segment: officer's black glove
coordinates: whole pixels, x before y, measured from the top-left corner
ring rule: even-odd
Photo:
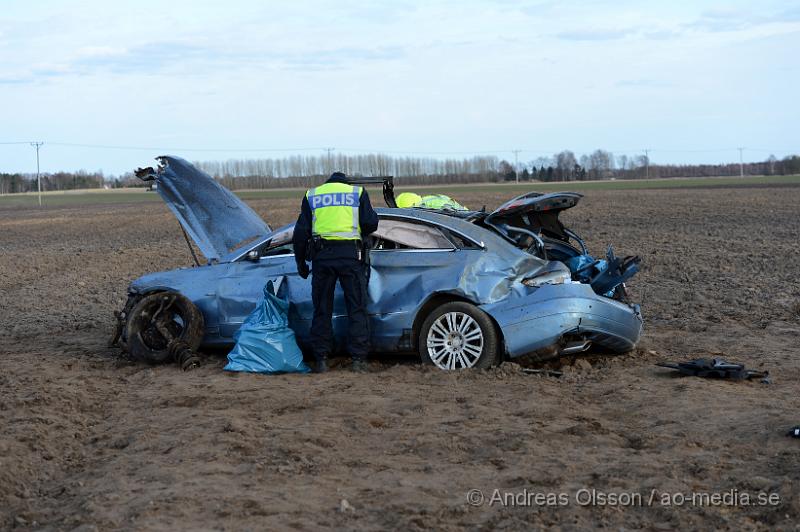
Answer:
[[[302,264],[298,263],[298,273],[301,278],[306,279],[309,277],[310,271],[306,263],[304,261]]]

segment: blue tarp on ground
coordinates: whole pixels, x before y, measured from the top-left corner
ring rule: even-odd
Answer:
[[[288,301],[277,296],[271,279],[264,288],[264,295],[253,311],[246,319],[234,336],[236,345],[228,355],[228,363],[224,369],[230,371],[265,373],[284,373],[295,372],[306,373],[311,370],[303,361],[302,354],[296,342],[294,332],[288,327]]]

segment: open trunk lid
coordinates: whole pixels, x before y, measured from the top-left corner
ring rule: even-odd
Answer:
[[[535,192],[529,192],[506,202],[485,217],[485,223],[490,226],[502,231],[503,227],[507,225],[529,229],[566,242],[569,238],[562,223],[558,219],[560,213],[565,210],[574,207],[583,196],[574,192],[559,192],[546,194]]]
[[[488,215],[486,219],[495,219],[515,216],[528,213],[561,211],[575,206],[583,196],[581,194],[573,192],[559,192],[546,194],[535,192],[530,192],[507,201]]]
[[[141,168],[136,171],[136,176],[145,181],[153,181],[159,194],[206,258],[211,262],[218,261],[224,256],[250,242],[268,235],[271,231],[270,227],[248,206],[232,192],[215,181],[211,176],[195,167],[183,159],[172,156],[159,156],[159,168]]]

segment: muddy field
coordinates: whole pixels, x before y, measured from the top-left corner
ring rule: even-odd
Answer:
[[[575,356],[551,365],[564,371],[562,378],[532,376],[513,363],[491,370],[449,374],[398,359],[374,360],[367,375],[352,374],[341,361],[326,375],[265,376],[223,373],[224,354],[204,354],[202,368],[184,374],[175,366],[149,367],[128,362],[105,346],[129,281],[147,272],[191,265],[177,223],[160,202],[38,210],[0,209],[0,356],[0,528],[65,530],[150,529],[366,529],[383,528],[452,530],[466,528],[518,529],[524,527],[660,529],[797,529],[800,518],[800,441],[784,436],[800,419],[800,291],[797,238],[800,233],[800,187],[754,188],[593,192],[566,219],[598,253],[613,241],[619,254],[642,254],[644,271],[631,282],[633,297],[642,303],[647,329],[638,351],[617,357]],[[714,354],[771,372],[772,382],[733,382],[673,377],[654,362]],[[295,200],[258,200],[251,203],[273,226],[293,219]],[[496,205],[504,198],[492,192],[455,197],[470,206]],[[469,490],[482,490],[484,505],[469,505]],[[703,504],[702,494],[726,495],[721,504]],[[517,494],[516,500],[496,501],[503,493]]]

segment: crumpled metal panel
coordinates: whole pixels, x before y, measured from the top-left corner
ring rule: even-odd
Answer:
[[[193,166],[183,159],[172,156],[162,156],[158,158],[161,165],[156,174],[157,191],[203,254],[210,261],[218,261],[230,252],[255,239],[266,236],[271,232],[270,228],[255,212],[233,193],[218,183],[209,175]]]
[[[433,222],[469,238],[483,247],[479,249],[462,249],[445,253],[446,261],[452,262],[452,271],[444,272],[439,276],[436,272],[420,268],[416,273],[421,277],[422,291],[416,295],[426,296],[434,292],[444,292],[457,294],[479,304],[491,303],[507,297],[513,292],[522,289],[521,280],[534,275],[549,268],[549,262],[519,250],[494,233],[463,220],[434,212],[416,209],[376,209],[380,216]],[[416,265],[426,264],[424,257],[431,252],[399,252],[395,259],[398,267],[414,270]],[[373,252],[371,256],[375,258],[380,252]],[[398,289],[404,289],[404,284],[398,284]]]

